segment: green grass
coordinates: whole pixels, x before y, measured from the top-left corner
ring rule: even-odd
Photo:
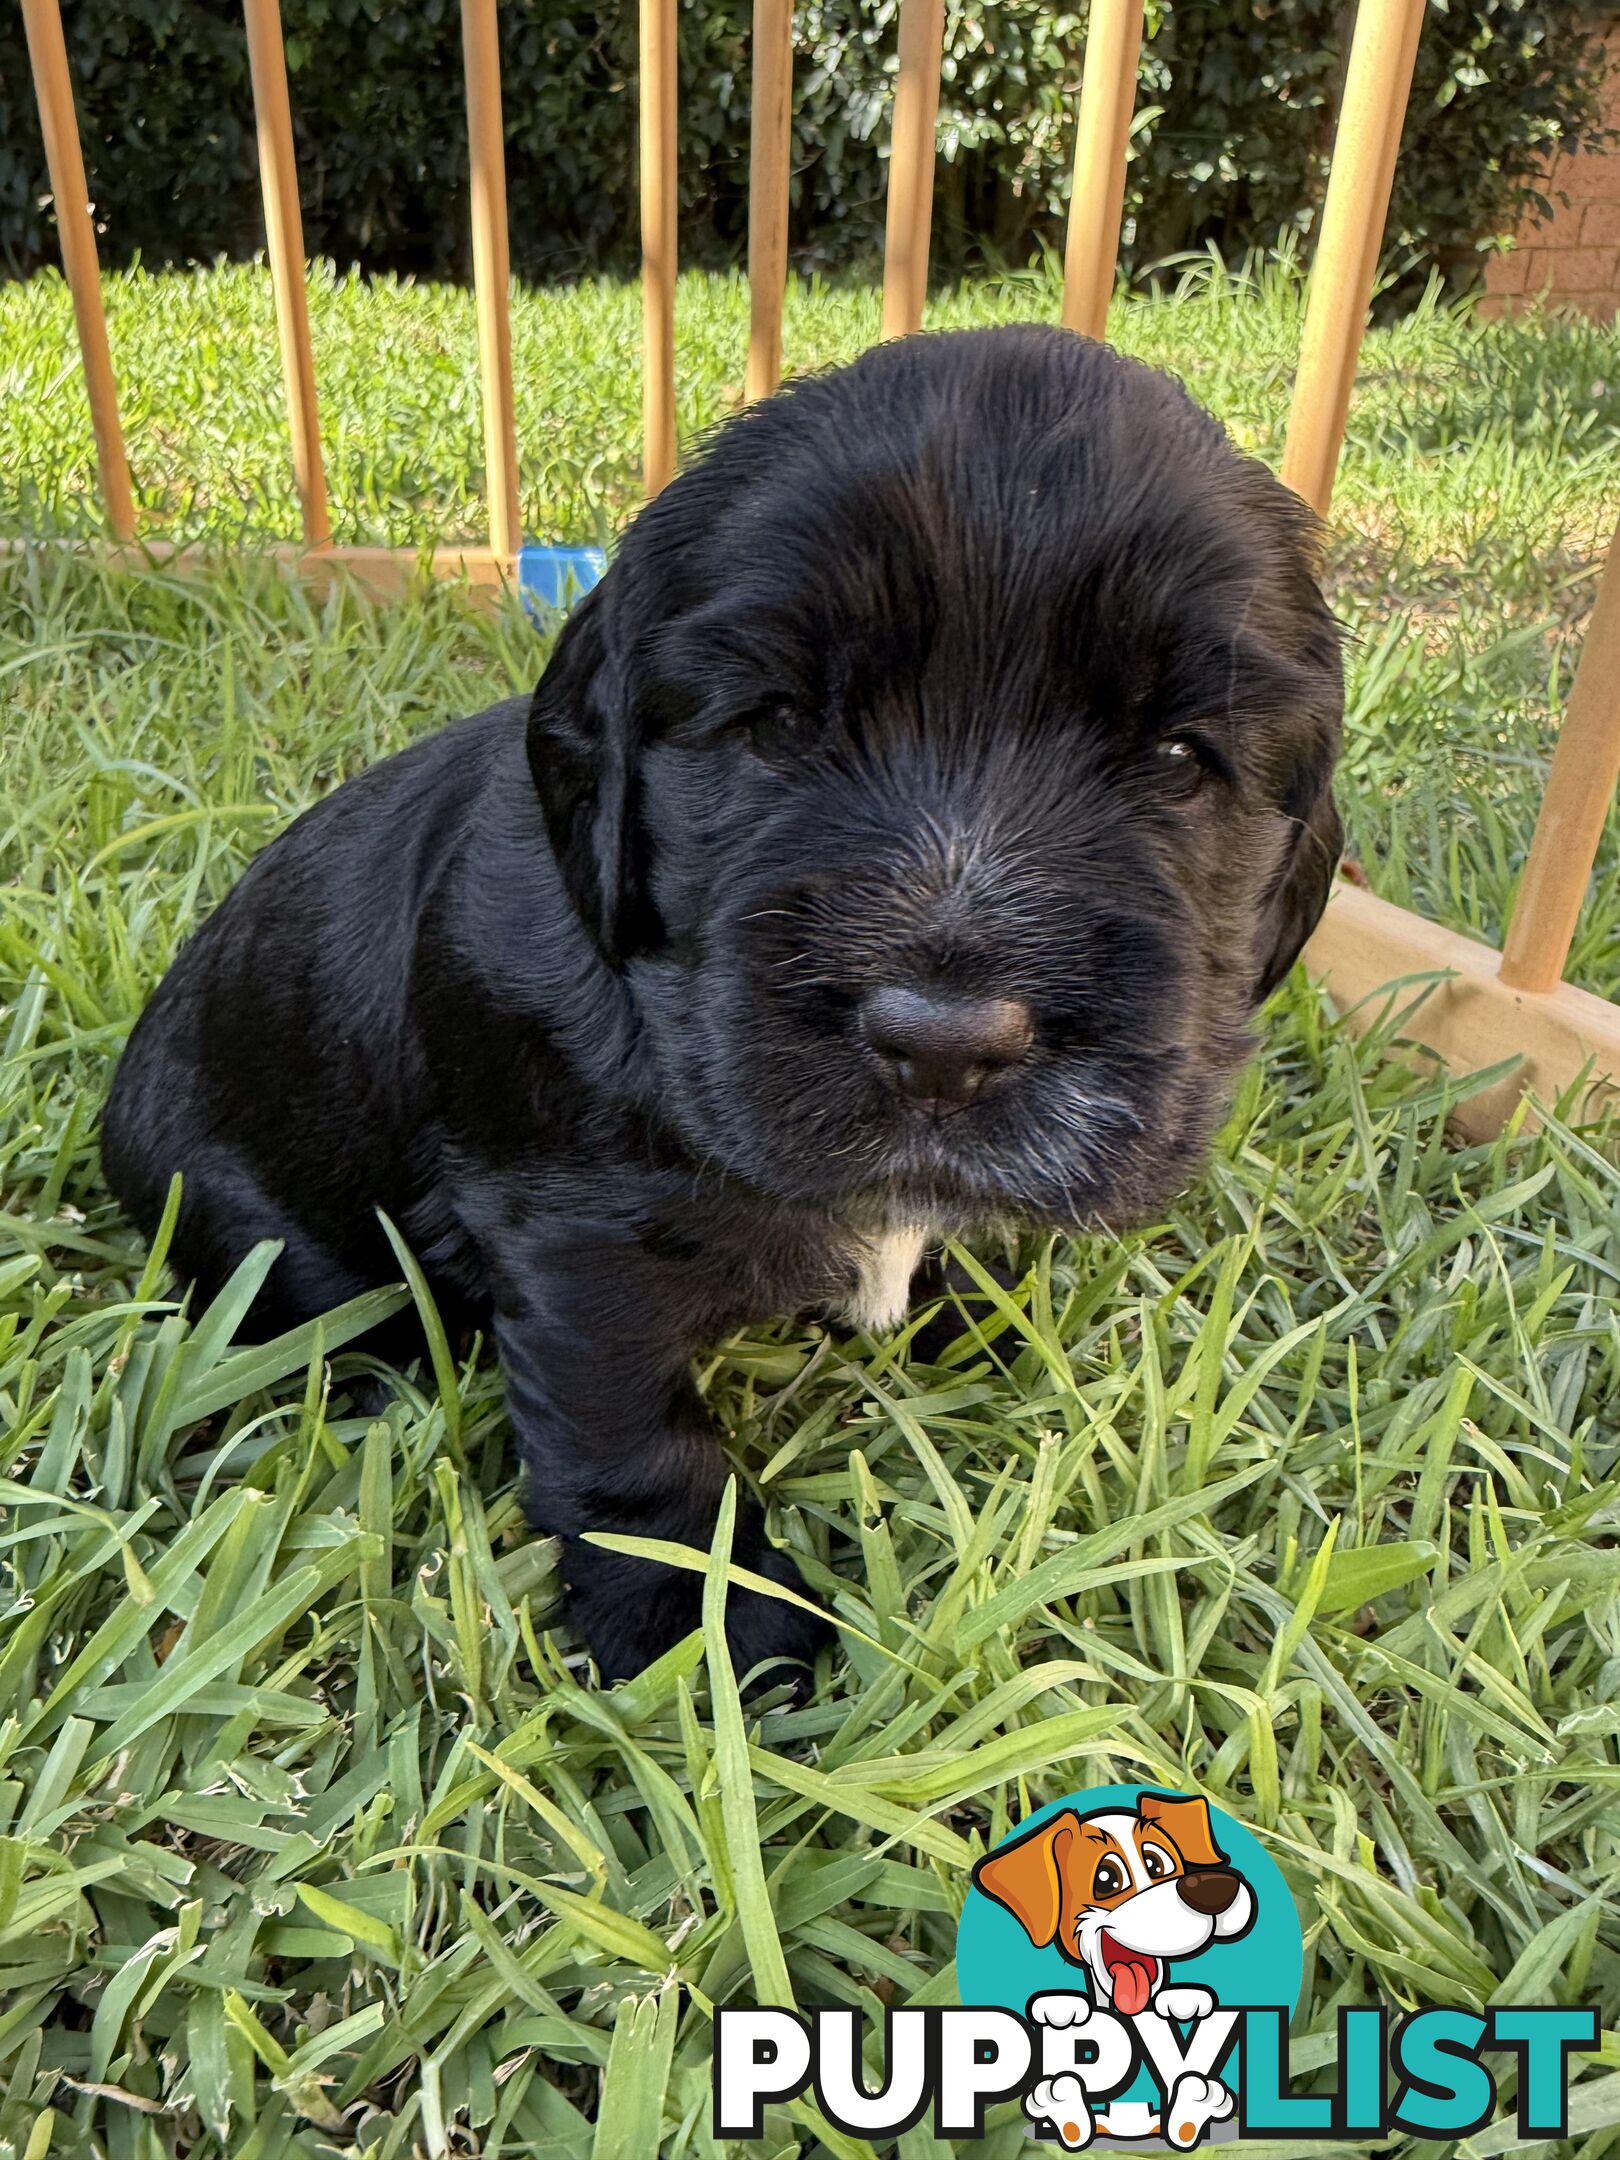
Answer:
[[[1342,2003],[1600,2002],[1610,2037],[1575,2094],[1571,2155],[1620,2153],[1620,1179],[1605,1141],[1556,1120],[1480,1148],[1447,1137],[1448,1088],[1383,1062],[1298,981],[1282,994],[1211,1171],[1159,1225],[1120,1241],[1032,1243],[1022,1284],[930,1367],[897,1342],[786,1328],[719,1345],[700,1377],[723,1429],[845,1633],[808,1706],[749,1705],[697,1639],[635,1683],[595,1693],[556,1611],[553,1559],[518,1523],[497,1377],[486,1361],[396,1377],[385,1418],[354,1413],[356,1311],[256,1350],[232,1339],[250,1283],[187,1316],[98,1180],[93,1123],[117,1045],[181,936],[281,821],[367,759],[535,674],[544,646],[516,612],[476,618],[440,589],[389,611],[310,600],[245,555],[208,577],[124,576],[38,549],[0,574],[5,909],[0,921],[0,1556],[0,2154],[158,2156],[708,2155],[710,2007],[790,1987],[801,2002],[949,2001],[953,1926],[971,1858],[1032,1804],[1117,1777],[1199,1785],[1262,1834],[1297,1894],[1309,1945],[1296,2063],[1318,2069]],[[1347,461],[1334,587],[1357,634],[1346,808],[1379,887],[1493,936],[1501,927],[1613,491],[1620,339],[1581,325],[1488,326],[1433,309],[1372,339]],[[263,275],[109,281],[142,496],[170,531],[238,541],[292,531]],[[341,536],[405,540],[478,529],[472,317],[465,296],[323,282],[314,310]],[[524,296],[515,322],[530,526],[574,538],[615,524],[634,484],[633,293]],[[90,531],[88,440],[57,282],[0,290],[0,530]],[[1183,369],[1245,441],[1275,455],[1299,315],[1277,277],[1122,307],[1121,342]],[[687,420],[723,413],[740,374],[742,295],[732,282],[682,285]],[[871,295],[818,289],[793,294],[789,352],[836,359],[876,326]],[[1583,981],[1620,990],[1620,867],[1610,838],[1577,956]],[[1034,281],[946,296],[940,321],[1052,312],[1051,289]],[[761,2155],[861,2152],[800,2104],[770,2116]],[[1012,2160],[1022,2135],[1003,2109],[977,2152]],[[1511,2132],[1484,2131],[1462,2153],[1516,2150]]]

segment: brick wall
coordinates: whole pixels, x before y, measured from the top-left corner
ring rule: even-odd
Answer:
[[[1620,314],[1620,147],[1597,153],[1557,154],[1550,167],[1545,190],[1554,207],[1550,219],[1527,219],[1518,231],[1512,251],[1489,259],[1482,311],[1496,314],[1536,298],[1582,311],[1608,321]],[[1620,23],[1618,19],[1604,36],[1610,62],[1603,92],[1606,124],[1620,128]]]

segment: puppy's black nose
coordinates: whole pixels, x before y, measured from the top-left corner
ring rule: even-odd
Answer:
[[[913,1102],[938,1108],[957,1108],[974,1100],[988,1083],[1022,1060],[1030,1046],[1033,1032],[1029,1008],[1017,1000],[996,997],[969,999],[890,986],[870,993],[861,1003],[860,1022],[863,1036],[900,1093]]]
[[[1180,1887],[1180,1895],[1184,1903],[1205,1916],[1214,1917],[1228,1910],[1238,1895],[1240,1884],[1238,1876],[1233,1871],[1222,1869],[1207,1869],[1186,1873]]]

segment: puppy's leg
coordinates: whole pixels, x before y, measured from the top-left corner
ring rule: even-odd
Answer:
[[[384,1253],[370,1274],[336,1254],[267,1191],[251,1166],[236,1152],[218,1144],[197,1146],[181,1159],[182,1197],[169,1263],[179,1285],[193,1284],[190,1312],[195,1321],[255,1246],[274,1239],[282,1248],[238,1332],[238,1340],[263,1340],[325,1314],[394,1274]],[[168,1184],[166,1175],[148,1180],[158,1204],[138,1209],[142,1222],[155,1222]],[[420,1349],[419,1333],[398,1337]]]
[[[708,1549],[729,1466],[688,1377],[689,1361],[707,1339],[679,1269],[663,1267],[640,1250],[575,1248],[566,1256],[538,1255],[517,1286],[498,1296],[494,1330],[524,1474],[523,1505],[534,1527],[562,1536],[571,1613],[606,1680],[631,1676],[700,1623],[701,1578],[691,1571],[614,1553],[583,1542],[584,1532],[606,1530]],[[831,1633],[827,1622],[778,1600],[734,1588],[728,1595],[728,1637],[739,1677],[764,1659],[810,1659]],[[733,1562],[803,1593],[796,1569],[766,1540],[762,1509],[747,1495],[738,1510]]]

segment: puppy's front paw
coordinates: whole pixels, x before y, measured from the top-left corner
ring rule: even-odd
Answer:
[[[589,1647],[604,1683],[633,1677],[701,1624],[702,1579],[693,1572],[627,1556],[575,1539],[564,1540],[564,1570],[569,1592],[568,1616]],[[755,1592],[732,1588],[727,1599],[727,1635],[732,1664],[740,1681],[765,1661],[793,1660],[802,1668],[834,1637],[830,1623],[822,1616]],[[769,1548],[739,1556],[739,1563],[802,1594],[802,1582],[788,1558]],[[759,1675],[759,1685],[771,1685],[789,1677],[802,1693],[808,1676],[774,1667]]]
[[[739,1681],[744,1681],[753,1669],[769,1661],[791,1660],[801,1667],[811,1667],[818,1652],[835,1640],[832,1623],[823,1615],[753,1591],[732,1588],[727,1597],[727,1639],[732,1664]],[[794,1564],[783,1554],[769,1547],[745,1561],[752,1571],[804,1596],[804,1584]],[[801,1670],[791,1674],[777,1666],[758,1675],[762,1688],[788,1679],[800,1695],[808,1692],[809,1674]]]
[[[563,1542],[563,1572],[568,1592],[567,1617],[584,1641],[605,1684],[633,1677],[701,1624],[701,1580],[687,1571],[621,1555],[575,1538]]]

